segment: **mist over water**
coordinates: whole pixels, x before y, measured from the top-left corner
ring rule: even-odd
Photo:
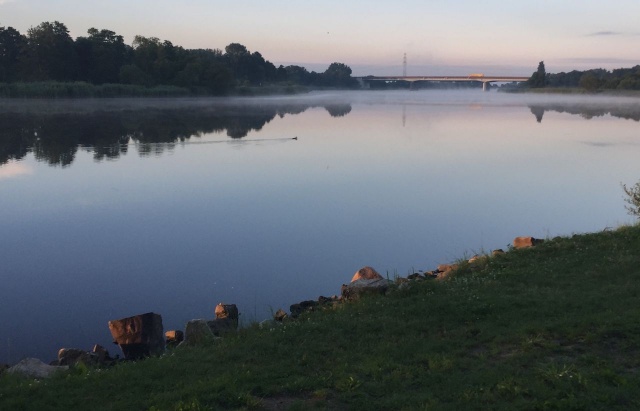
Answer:
[[[628,222],[620,183],[632,184],[640,178],[640,100],[630,98],[530,95],[457,91],[329,92],[298,96],[260,98],[56,101],[0,100],[0,282],[0,362],[15,362],[28,355],[51,361],[62,346],[89,349],[96,342],[119,354],[111,341],[106,321],[151,311],[162,314],[165,329],[182,329],[191,318],[212,318],[216,303],[238,303],[244,323],[269,317],[271,312],[302,300],[336,294],[358,268],[369,264],[382,273],[406,275],[413,270],[428,270],[461,257],[506,246],[516,235],[547,237],[598,230]]]

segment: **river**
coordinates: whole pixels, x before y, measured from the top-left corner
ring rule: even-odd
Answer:
[[[542,238],[601,230],[635,221],[626,214],[621,182],[632,186],[640,177],[640,99],[596,96],[519,95],[474,91],[317,92],[305,96],[213,99],[0,100],[0,362],[14,363],[29,355],[50,362],[61,347],[87,349],[98,343],[119,354],[110,337],[107,321],[152,311],[162,315],[165,330],[182,329],[190,318],[211,318],[218,302],[238,304],[244,324],[270,317],[271,313],[302,300],[337,294],[357,269],[368,264],[389,277],[434,269],[436,265],[497,248],[506,249],[514,236],[527,235]]]

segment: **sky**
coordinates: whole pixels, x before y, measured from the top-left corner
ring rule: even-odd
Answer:
[[[640,0],[544,0],[530,1],[508,0],[397,0],[393,1],[361,0],[181,0],[0,0],[0,27],[11,26],[23,33],[45,21],[60,21],[67,26],[72,37],[85,36],[88,28],[109,29],[124,37],[126,43],[131,44],[135,35],[158,38],[186,48],[203,48],[222,49],[230,43],[242,43],[252,52],[257,51],[276,65],[299,64],[310,70],[323,71],[332,62],[345,63],[353,69],[354,75],[402,75],[403,55],[407,54],[407,75],[466,75],[473,72],[491,75],[529,75],[536,70],[539,61],[544,61],[547,72],[555,72],[596,68],[612,69],[640,64],[640,26],[636,23],[640,12]]]

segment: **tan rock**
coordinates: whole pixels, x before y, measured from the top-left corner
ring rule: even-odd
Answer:
[[[517,249],[526,248],[532,247],[538,244],[543,242],[543,240],[532,238],[534,237],[526,237],[522,236],[524,237],[516,237],[513,241],[513,247]]]
[[[455,270],[459,267],[458,266],[457,264],[441,264],[437,266],[437,271],[442,272],[446,272],[450,271]]]
[[[215,308],[215,313],[216,319],[220,319],[229,318],[237,321],[239,316],[238,309],[235,304],[229,304],[219,303]]]
[[[369,280],[379,280],[383,278],[376,270],[369,266],[365,266],[357,271],[351,279],[351,283],[362,279]]]

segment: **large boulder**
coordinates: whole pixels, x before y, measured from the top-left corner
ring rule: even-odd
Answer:
[[[68,370],[69,366],[53,366],[45,363],[38,359],[32,358],[25,358],[18,363],[7,370],[7,373],[16,374],[31,378],[36,378],[41,379],[50,377],[57,372],[61,371]]]
[[[351,280],[352,283],[356,281],[364,279],[365,280],[379,280],[383,278],[376,270],[369,266],[365,266],[357,271],[354,275]]]
[[[184,335],[184,341],[178,345],[183,346],[196,346],[209,344],[215,341],[214,335],[206,320],[202,319],[193,319],[186,323]]]
[[[379,279],[363,279],[357,280],[347,285],[342,285],[341,290],[341,294],[344,299],[349,300],[356,299],[365,294],[385,294],[392,282],[386,279],[381,278]]]
[[[125,359],[132,360],[139,359],[151,355],[159,355],[164,351],[165,343],[161,315],[153,313],[143,314],[117,320],[109,321],[108,325],[115,343],[119,345],[122,350]]]

